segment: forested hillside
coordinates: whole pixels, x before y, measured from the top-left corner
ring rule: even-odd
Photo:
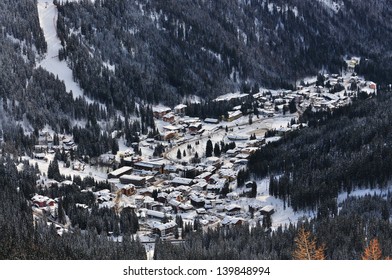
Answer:
[[[357,188],[383,188],[390,184],[392,177],[392,152],[391,148],[392,132],[390,124],[392,117],[392,97],[390,92],[384,91],[375,96],[356,101],[353,105],[330,112],[322,113],[313,113],[311,107],[307,109],[300,119],[300,121],[308,122],[309,128],[301,131],[288,134],[279,141],[266,146],[257,151],[251,158],[249,162],[250,173],[258,177],[270,176],[270,194],[283,199],[295,209],[318,209],[320,215],[325,216],[336,215],[337,210],[336,199],[339,192],[345,191],[349,192]]]
[[[234,106],[228,102],[223,105],[207,100],[220,94],[238,90],[258,92],[258,86],[291,88],[307,75],[313,75],[319,71],[339,72],[344,65],[344,55],[357,55],[363,57],[356,70],[379,84],[378,95],[358,94],[352,105],[332,111],[318,112],[309,107],[299,119],[309,127],[285,135],[280,141],[264,146],[249,159],[247,179],[270,178],[269,194],[283,200],[286,206],[315,213],[315,218],[270,231],[263,222],[250,230],[247,224],[230,228],[224,227],[202,232],[197,220],[194,226],[182,225],[185,241],[178,245],[157,241],[155,259],[292,259],[299,230],[302,225],[316,237],[319,245],[325,244],[325,259],[360,259],[371,238],[377,238],[383,249],[383,257],[392,256],[391,194],[351,197],[339,204],[337,198],[341,191],[351,192],[360,188],[383,189],[391,185],[392,173],[392,94],[382,85],[392,83],[392,34],[391,6],[389,0],[368,1],[346,0],[337,1],[289,0],[205,0],[179,1],[137,0],[55,1],[59,13],[57,23],[58,35],[63,45],[57,57],[67,62],[90,101],[78,96],[75,100],[60,79],[37,65],[48,48],[40,24],[35,0],[1,0],[0,10],[0,259],[146,259],[146,252],[140,242],[129,237],[139,228],[137,214],[128,208],[119,217],[114,208],[98,207],[93,192],[112,187],[106,182],[96,182],[91,177],[61,176],[58,161],[69,164],[68,158],[83,160],[83,164],[105,153],[117,154],[120,138],[127,147],[136,142],[134,153],[139,154],[137,142],[142,135],[156,136],[152,103],[178,104],[185,97],[197,95],[207,101],[187,106],[186,114],[200,117],[221,117]],[[49,179],[74,180],[66,189],[56,184],[49,188],[38,188],[44,172],[22,160],[33,157],[42,129],[48,129],[54,136],[53,144],[59,144],[58,134],[69,135],[78,147],[67,157],[64,150],[54,152],[47,173]],[[57,200],[58,207],[55,213],[33,212],[32,198],[37,193]],[[240,110],[258,110],[246,102]],[[122,242],[112,242],[123,234]]]
[[[76,77],[89,95],[107,103],[112,103],[121,108],[136,98],[153,102],[177,103],[180,96],[197,95],[205,98],[240,89],[245,89],[255,84],[278,87],[293,85],[303,77],[324,68],[332,72],[339,72],[344,65],[342,58],[346,55],[358,55],[372,59],[362,66],[361,71],[371,73],[376,82],[387,82],[376,79],[380,69],[391,69],[390,51],[392,22],[389,16],[391,8],[387,1],[336,1],[336,6],[332,8],[322,1],[283,0],[279,1],[254,0],[238,1],[164,1],[98,0],[93,3],[86,1],[59,5],[58,32],[65,48],[59,52],[60,57],[69,61]]]

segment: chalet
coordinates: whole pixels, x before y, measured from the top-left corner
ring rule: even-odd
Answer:
[[[151,210],[158,211],[162,211],[163,209],[163,203],[155,202],[155,201],[150,204]]]
[[[208,214],[207,213],[207,212],[205,208],[198,208],[197,210],[196,208],[196,213],[200,215]]]
[[[42,153],[47,151],[48,149],[49,148],[45,145],[35,145],[34,147],[34,151],[37,153]]]
[[[242,112],[238,110],[236,111],[230,111],[228,114],[228,116],[227,121],[230,122],[231,122],[240,118],[241,116],[242,118]]]
[[[194,166],[190,165],[188,165],[180,168],[180,173],[179,171],[180,176],[185,177],[183,178],[188,178],[192,179],[196,176],[197,170]]]
[[[166,165],[165,165],[163,169],[163,173],[166,174],[177,173],[178,171],[178,166],[174,165],[168,165],[170,164]]]
[[[133,197],[134,199],[135,204],[139,206],[140,208],[143,203],[144,201],[144,196],[140,195],[136,194],[138,195],[136,195]]]
[[[235,163],[233,164],[238,166],[242,165],[246,165],[248,164],[248,160],[246,159],[235,159],[233,163]]]
[[[221,162],[220,158],[216,157],[208,157],[206,161],[206,164],[209,166],[213,166],[217,168],[219,168],[221,164]]]
[[[236,157],[238,159],[249,159],[250,155],[251,154],[245,153],[239,153],[241,154],[237,154]]]
[[[178,207],[178,209],[182,211],[182,212],[186,212],[194,209],[194,208],[191,204],[187,203],[181,203]]]
[[[202,180],[197,183],[193,185],[192,184],[192,189],[197,190],[206,190],[207,184],[208,186],[207,182],[204,181],[206,180]]]
[[[172,191],[167,197],[167,199],[169,202],[170,205],[170,201],[174,199],[175,200],[179,202],[183,200],[183,196],[181,192],[177,191]]]
[[[175,186],[185,185],[186,186],[191,186],[193,183],[193,179],[184,178],[180,177],[175,177],[171,182],[172,185]]]
[[[172,199],[168,201],[168,205],[170,205],[173,209],[177,209],[179,206],[180,204],[181,206],[181,202],[176,199]]]
[[[190,133],[196,133],[202,128],[202,124],[200,123],[193,123],[189,125],[188,129]]]
[[[218,193],[222,190],[223,186],[219,184],[208,184],[207,187],[207,191],[209,192]]]
[[[232,205],[227,205],[225,208],[226,214],[232,216],[240,214],[241,210],[241,207],[238,205],[230,204]]]
[[[156,234],[162,238],[163,238],[174,235],[175,231],[176,231],[177,225],[174,221],[167,223],[158,225],[153,228],[153,233]]]
[[[155,118],[160,119],[165,115],[169,113],[170,111],[171,113],[171,109],[167,107],[156,107],[154,108],[153,109],[153,114]]]
[[[48,202],[50,199],[48,197],[36,194],[36,195],[33,196],[31,200],[32,200],[33,204],[37,206],[38,207],[44,207],[48,206]]]
[[[169,114],[165,114],[162,118],[162,120],[166,122],[173,123],[175,119],[175,115],[172,113],[167,113]]]
[[[235,149],[230,149],[226,151],[226,155],[229,157],[235,157],[239,152],[239,150]]]
[[[209,184],[214,184],[218,182],[220,178],[219,174],[213,174],[215,175],[211,175],[208,181]]]
[[[83,171],[84,169],[84,164],[80,162],[74,162],[72,165],[72,169],[78,171]]]
[[[134,168],[139,170],[154,171],[158,172],[163,173],[163,169],[164,165],[161,163],[153,162],[149,162],[142,161],[134,163]]]
[[[46,154],[44,153],[34,153],[34,158],[39,160],[43,160],[47,161]]]
[[[212,174],[211,172],[203,172],[203,173],[195,177],[195,179],[203,179],[207,181],[208,181]]]
[[[264,206],[264,207],[260,209],[260,214],[264,215],[265,216],[270,216],[275,213],[275,210],[273,206],[271,205],[268,205]]]
[[[130,156],[128,157],[124,157],[126,158],[121,159],[121,163],[125,166],[132,166],[130,167],[134,166],[134,164],[142,160],[140,157],[136,157]]]
[[[242,218],[232,217],[226,217],[221,221],[221,225],[226,226],[237,226],[242,225],[245,221],[246,220]]]
[[[177,137],[178,135],[179,134],[175,131],[169,131],[165,133],[164,134],[163,136],[164,140],[169,140]]]
[[[180,104],[174,107],[174,113],[176,114],[183,115],[185,114],[185,110],[187,107],[188,106],[184,104]]]
[[[369,84],[369,88],[373,90],[376,90],[377,87],[375,83],[374,82],[370,82]]]
[[[136,187],[140,187],[144,186],[145,182],[146,182],[146,178],[144,177],[133,175],[123,175],[118,179],[120,179],[120,183],[125,184],[132,184],[136,186]]]
[[[219,122],[219,120],[214,118],[208,118],[204,119],[205,124],[206,123],[213,124],[218,124]]]
[[[229,180],[227,181],[231,182],[237,179],[237,175],[236,171],[231,168],[222,168],[218,171],[218,175],[223,178]],[[231,164],[232,166],[234,165],[232,164]]]
[[[168,193],[164,192],[159,192],[157,196],[157,201],[161,203],[166,203],[167,199]]]
[[[181,185],[177,187],[176,186],[175,191],[181,192],[179,193],[185,194],[189,193],[191,190],[192,189],[188,186]]]
[[[146,188],[144,189],[140,189],[138,192],[139,194],[144,196],[145,197],[152,197],[153,190],[152,192],[151,188]]]
[[[119,178],[123,175],[130,175],[132,172],[133,168],[128,166],[124,166],[111,172],[107,174],[108,179]]]
[[[183,128],[184,127],[180,125],[174,126],[176,125],[166,125],[168,126],[163,126],[163,129],[167,131],[176,132],[180,132]]]
[[[202,197],[200,197],[196,195],[191,195],[190,197],[190,201],[193,206],[197,208],[200,208],[205,206],[205,199]]]
[[[136,194],[136,188],[133,184],[129,184],[120,188],[121,194],[125,195],[126,196],[131,196],[135,194]]]
[[[146,213],[146,217],[151,218],[159,219],[162,220],[168,217],[165,213],[159,211],[151,210],[147,209],[145,213]]]
[[[228,198],[232,200],[238,200],[239,198],[239,194],[235,192],[231,192],[226,195],[227,197]]]

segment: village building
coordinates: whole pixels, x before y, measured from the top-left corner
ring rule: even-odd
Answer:
[[[170,112],[171,112],[171,108],[167,107],[154,107],[153,109],[153,113],[154,117],[158,119],[162,119],[163,116]]]
[[[123,186],[119,188],[119,192],[120,191],[122,195],[128,196],[132,196],[132,195],[136,194],[136,188],[133,184],[130,184]]]
[[[157,201],[161,203],[166,203],[167,201],[167,199],[168,193],[164,192],[159,192],[157,196]]]
[[[264,207],[260,209],[260,214],[264,216],[270,216],[275,213],[275,210],[273,206],[271,205],[268,205],[264,206]]]
[[[186,212],[194,209],[194,208],[191,204],[187,203],[181,203],[178,207],[178,209],[182,211],[182,212]]]
[[[163,173],[163,170],[164,164],[159,162],[149,162],[142,161],[134,163],[134,167],[135,169],[156,172]]]
[[[173,221],[167,223],[158,225],[153,228],[153,233],[158,235],[159,237],[164,238],[174,235],[177,227],[177,224]]]
[[[184,104],[180,104],[174,107],[174,113],[182,116],[185,114],[185,111],[187,107],[188,106]]]
[[[194,194],[194,195],[189,196],[191,204],[196,208],[201,208],[205,206],[205,199],[202,197],[198,196]]]
[[[234,217],[226,217],[221,221],[221,225],[226,226],[239,226],[246,222],[246,220],[242,218]]]
[[[241,207],[238,205],[230,204],[225,207],[226,214],[232,216],[240,214],[241,210]]]
[[[120,168],[108,173],[107,177],[108,179],[119,178],[123,175],[130,175],[132,172],[133,168],[128,166],[124,166]]]
[[[185,185],[186,186],[191,186],[193,183],[193,179],[179,177],[175,177],[171,182],[172,185],[175,186]]]
[[[231,122],[238,119],[243,115],[241,111],[237,110],[238,111],[232,111],[228,112],[228,114],[227,121],[230,122]]]
[[[139,176],[133,175],[122,175],[119,179],[121,184],[132,184],[136,186],[137,187],[141,187],[145,185],[146,179],[147,178]]]
[[[158,211],[146,209],[145,213],[146,217],[160,220],[167,219],[168,217],[168,215],[166,213]]]
[[[193,123],[189,125],[188,129],[191,134],[195,134],[202,128],[202,124],[198,122],[199,123]]]
[[[172,113],[167,113],[169,114],[165,114],[162,118],[163,121],[166,122],[173,123],[175,119],[175,115]]]
[[[205,118],[204,121],[205,123],[214,124],[218,124],[219,122],[219,120],[214,118]]]

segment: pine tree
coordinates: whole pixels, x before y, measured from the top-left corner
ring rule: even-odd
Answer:
[[[296,238],[295,239],[295,244],[296,244],[294,253],[293,254],[293,258],[297,260],[324,260],[325,258],[324,249],[325,251],[324,245],[320,247],[317,247],[316,243],[316,239],[312,236],[311,232],[307,231],[302,227],[301,227]]]
[[[210,140],[208,140],[206,144],[206,157],[210,157],[212,156],[213,148],[212,141]]]
[[[181,159],[182,158],[181,153],[181,152],[178,148],[177,153],[177,159]]]
[[[214,156],[219,157],[221,155],[221,151],[218,143],[215,143],[214,148]]]

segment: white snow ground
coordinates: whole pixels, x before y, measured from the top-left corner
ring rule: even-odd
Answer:
[[[58,57],[58,52],[62,47],[61,43],[57,35],[56,27],[58,11],[56,6],[49,0],[38,0],[37,5],[39,16],[40,25],[43,30],[45,39],[48,47],[47,52],[44,56],[42,60],[39,61],[37,67],[41,66],[43,68],[52,73],[65,83],[66,89],[69,93],[71,90],[74,98],[75,98],[84,96],[83,92],[79,85],[74,81],[72,71],[67,65],[66,61],[60,61]],[[92,104],[92,101],[87,98],[85,99]]]

